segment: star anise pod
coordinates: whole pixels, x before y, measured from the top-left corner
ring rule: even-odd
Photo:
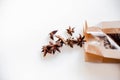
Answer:
[[[60,52],[59,48],[60,46],[61,45],[57,43],[53,44],[52,42],[49,42],[52,47],[51,49],[53,53],[53,55],[56,51]]]
[[[83,39],[86,37],[84,36],[82,37],[79,33],[79,37],[77,39],[77,45],[81,47],[82,47],[82,45],[87,41]]]
[[[58,43],[58,42],[54,44],[53,42],[49,42],[49,45],[43,46],[42,51],[44,54],[43,56],[45,57],[47,53],[51,54],[55,54],[56,51],[60,52],[59,48],[62,46]]]
[[[56,42],[56,44],[60,47],[62,47],[64,43],[60,40],[58,39]]]
[[[44,46],[42,48],[42,52],[45,54],[43,56],[45,57],[47,53],[51,53],[50,54],[53,52],[49,49],[51,49],[51,46],[49,45]]]
[[[55,30],[49,33],[51,39],[54,40],[54,39],[53,35],[54,36],[58,30]]]
[[[83,43],[87,41],[84,40],[85,36],[82,37],[80,34],[79,37],[75,39],[74,40],[74,36],[73,38],[70,37],[66,40],[62,37],[59,35],[55,35],[58,30],[55,30],[49,33],[51,39],[54,40],[54,36],[59,40],[55,41],[54,42],[54,43],[50,41],[49,44],[42,47],[42,52],[45,54],[43,56],[45,57],[48,53],[51,54],[55,54],[56,51],[60,52],[60,48],[64,45],[63,44],[70,46],[72,49],[73,47],[73,45],[76,44],[81,47],[83,46],[81,45],[85,44]],[[72,35],[74,32],[74,28],[71,28],[70,25],[68,29],[66,29],[68,34],[72,36]]]
[[[68,45],[72,48],[74,47],[72,46],[78,42],[73,38],[69,38],[66,40],[67,44]]]
[[[64,38],[59,35],[57,35],[55,36],[59,39],[56,41],[59,41],[64,44],[66,44],[66,42]]]
[[[68,29],[66,29],[68,34],[72,36],[72,35],[74,32],[74,28],[71,28],[70,25]]]

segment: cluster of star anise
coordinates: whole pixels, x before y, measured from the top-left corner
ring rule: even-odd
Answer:
[[[58,38],[57,39],[57,41],[51,42],[50,40],[49,44],[42,47],[42,52],[45,54],[43,56],[45,57],[47,53],[51,54],[55,54],[56,51],[61,52],[60,49],[64,44],[70,46],[72,49],[74,44],[75,44],[81,47],[83,46],[81,45],[85,44],[83,43],[87,41],[84,40],[85,36],[81,36],[79,33],[79,38],[78,36],[75,40],[73,36],[72,38],[72,34],[74,33],[74,28],[71,28],[70,25],[68,29],[66,29],[67,33],[71,36],[65,40],[64,38],[59,35],[54,35],[56,34],[58,30],[55,30],[49,33],[50,37],[50,39],[54,40],[54,37]]]
[[[75,38],[77,39],[71,38],[71,37],[66,40],[68,46],[69,45],[72,49],[73,47],[74,43],[75,44],[81,47],[83,46],[83,44],[87,41],[83,39],[86,37],[84,36],[82,37],[80,33],[79,36],[80,37]]]

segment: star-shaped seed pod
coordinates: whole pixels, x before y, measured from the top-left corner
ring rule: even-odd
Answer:
[[[61,47],[61,44],[57,42],[57,43],[54,44],[54,43],[50,41],[49,43],[50,44],[42,47],[42,52],[45,54],[43,56],[45,57],[47,53],[51,54],[55,54],[56,51],[60,52],[59,48]]]
[[[59,30],[55,30],[49,33],[50,37],[50,39],[54,40],[54,36],[57,32]]]
[[[64,46],[63,45],[63,42],[62,41],[58,39],[56,42],[56,44],[60,47]]]
[[[75,39],[73,38],[75,37],[71,38],[73,33],[74,33],[74,28],[71,28],[70,25],[68,29],[66,29],[68,34],[71,35],[70,37],[65,40],[64,38],[59,35],[55,35],[58,30],[55,30],[49,33],[50,37],[53,41],[54,42],[49,41],[49,44],[42,47],[42,51],[44,55],[43,54],[44,58],[47,54],[55,54],[56,51],[61,52],[60,49],[63,45],[64,44],[70,46],[72,49],[75,43],[77,45],[81,47],[83,46],[81,45],[85,44],[83,43],[87,41],[83,39],[86,37],[84,35],[83,38],[80,34],[79,37]],[[54,35],[58,40],[56,41],[54,41]]]
[[[60,52],[59,47],[61,46],[57,43],[53,44],[52,42],[49,42],[52,47],[51,46],[51,50],[53,54],[57,51]]]
[[[43,56],[45,57],[47,53],[51,54],[53,52],[49,49],[51,49],[51,46],[49,45],[44,46],[42,48],[42,52],[45,54]]]
[[[82,47],[82,45],[87,41],[83,39],[86,37],[84,36],[82,37],[79,33],[79,37],[77,39],[77,45],[81,47]]]
[[[66,40],[67,44],[68,45],[72,48],[74,47],[72,46],[78,42],[73,38],[69,38]]]
[[[74,32],[74,28],[71,28],[70,25],[68,29],[66,29],[68,34],[72,36],[72,35]]]
[[[64,38],[59,35],[55,35],[57,36],[55,37],[59,39],[56,41],[61,41],[61,43],[66,44],[66,42]]]

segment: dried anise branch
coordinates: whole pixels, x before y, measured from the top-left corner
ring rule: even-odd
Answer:
[[[66,29],[68,34],[72,36],[72,35],[74,32],[74,28],[71,28],[70,25],[68,29]]]
[[[55,30],[49,33],[51,39],[54,40],[54,37],[53,37],[57,32],[59,30]]]

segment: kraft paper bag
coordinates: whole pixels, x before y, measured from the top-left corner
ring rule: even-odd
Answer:
[[[95,26],[88,27],[87,22],[85,23],[84,32],[85,37],[86,41],[85,46],[84,44],[85,56],[85,61],[88,62],[95,62],[110,63],[120,63],[120,21],[112,21],[110,22],[101,22],[99,25]]]

